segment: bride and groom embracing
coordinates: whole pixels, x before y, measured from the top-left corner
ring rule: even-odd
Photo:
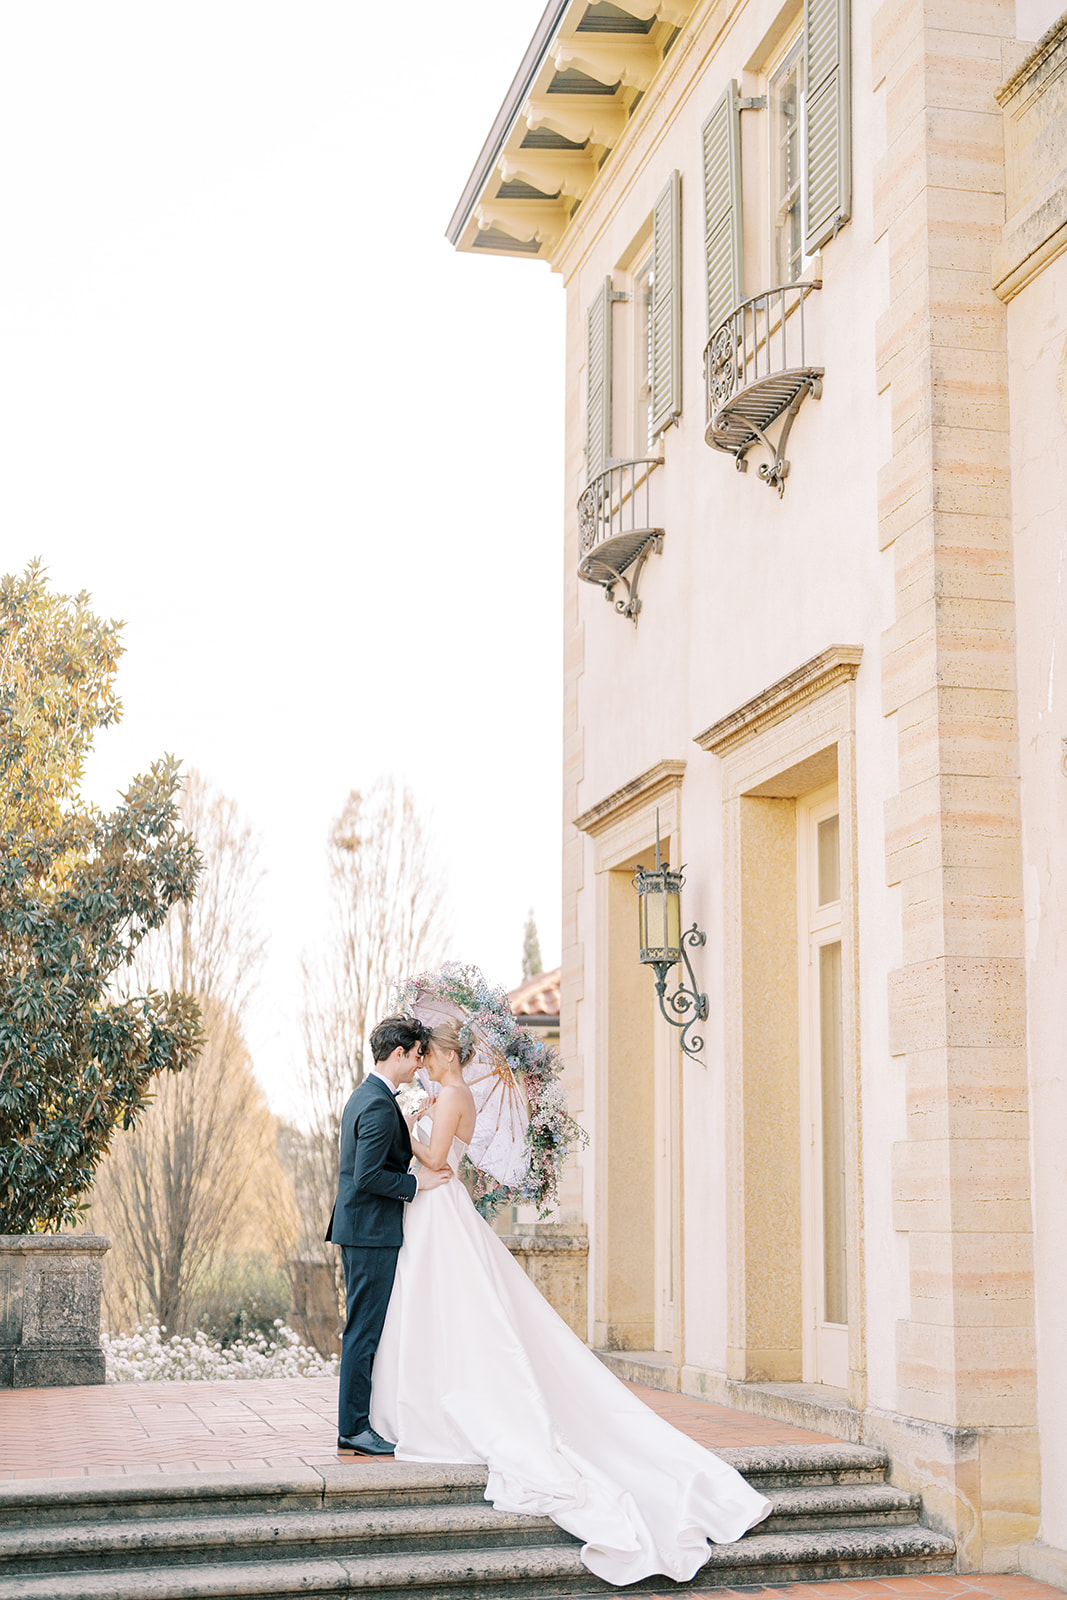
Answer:
[[[473,1053],[470,1028],[449,1017],[430,1028],[413,1016],[391,1016],[370,1035],[374,1067],[349,1099],[342,1120],[338,1197],[326,1237],[342,1247],[347,1296],[340,1379],[338,1448],[414,1462],[483,1464],[488,1468],[486,1498],[501,1511],[550,1517],[583,1542],[582,1561],[609,1584],[626,1585],[658,1573],[687,1582],[708,1559],[708,1541],[732,1542],[769,1513],[770,1503],[718,1458],[666,1423],[611,1374],[547,1303],[478,1212],[455,1174],[475,1130],[476,1105],[462,1072]],[[417,1125],[402,1113],[395,1096],[422,1066],[438,1088],[429,1116]]]

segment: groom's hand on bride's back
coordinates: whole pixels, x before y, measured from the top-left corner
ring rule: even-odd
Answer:
[[[421,1165],[417,1175],[417,1188],[421,1190],[435,1188],[449,1181],[454,1175],[451,1168],[446,1165],[442,1169],[435,1170]]]

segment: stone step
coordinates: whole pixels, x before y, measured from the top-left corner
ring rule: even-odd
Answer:
[[[99,1570],[107,1566],[202,1565],[360,1553],[393,1554],[429,1549],[516,1547],[559,1542],[562,1536],[551,1519],[507,1515],[482,1501],[434,1506],[369,1507],[345,1511],[333,1508],[256,1510],[218,1515],[196,1515],[0,1528],[0,1573],[24,1575],[48,1571]],[[760,1534],[915,1524],[920,1508],[919,1499],[882,1483],[773,1490],[774,1513],[760,1525]]]
[[[361,1463],[358,1467],[328,1465],[263,1475],[238,1471],[229,1472],[35,1480],[0,1483],[0,1531],[25,1525],[32,1527],[230,1514],[282,1513],[329,1508],[336,1511],[412,1505],[481,1503],[487,1474],[481,1466],[443,1466],[381,1461]],[[722,1449],[717,1453],[766,1495],[782,1489],[882,1482],[888,1462],[885,1454],[859,1445],[829,1445]]]
[[[889,1465],[889,1458],[883,1451],[856,1444],[834,1443],[823,1445],[805,1445],[723,1448],[715,1452],[762,1492],[767,1493],[776,1488],[842,1484],[874,1483],[883,1481]]]
[[[228,1563],[214,1566],[155,1566],[94,1573],[56,1573],[0,1579],[0,1600],[295,1600],[299,1595],[360,1596],[362,1600],[397,1600],[398,1591],[407,1590],[419,1600],[531,1600],[535,1596],[590,1596],[617,1591],[595,1579],[581,1564],[576,1542],[531,1548],[455,1550],[420,1556],[394,1555]],[[951,1541],[921,1527],[870,1530],[832,1530],[785,1534],[753,1534],[733,1545],[712,1546],[711,1558],[692,1583],[700,1588],[949,1572],[955,1555]],[[662,1592],[664,1580],[655,1576],[627,1592]]]
[[[8,1576],[158,1566],[205,1566],[255,1562],[385,1555],[557,1544],[569,1538],[550,1519],[500,1513],[486,1502],[341,1511],[330,1509],[161,1518],[0,1530],[0,1572]]]
[[[772,1489],[768,1492],[775,1510],[759,1526],[759,1533],[790,1532],[836,1528],[863,1528],[915,1525],[921,1513],[921,1497],[883,1483],[835,1485],[794,1489]]]
[[[338,1510],[427,1505],[483,1503],[486,1478],[484,1466],[424,1466],[386,1460],[362,1463],[357,1467],[327,1465],[262,1474],[240,1471],[64,1478],[0,1483],[0,1530],[25,1526],[32,1527],[230,1514],[309,1512],[325,1507]]]

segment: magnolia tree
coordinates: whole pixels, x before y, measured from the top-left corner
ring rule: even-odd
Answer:
[[[181,827],[175,798],[180,784],[177,761],[166,757],[133,782],[117,809],[106,815],[80,801],[79,785],[94,733],[121,715],[114,682],[120,653],[119,624],[94,616],[85,593],[72,597],[50,593],[39,562],[20,575],[0,579],[0,1234],[52,1231],[73,1223],[117,1127],[130,1128],[149,1104],[153,1082],[161,1071],[178,1072],[194,1059],[201,1045],[200,1012],[192,996],[153,989],[118,999],[115,986],[146,935],[163,924],[172,906],[193,900],[199,869],[198,847]]]

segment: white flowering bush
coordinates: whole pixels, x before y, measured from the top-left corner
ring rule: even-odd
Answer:
[[[166,1329],[155,1323],[137,1327],[130,1335],[101,1335],[108,1383],[198,1380],[256,1379],[336,1376],[339,1371],[338,1359],[325,1357],[301,1342],[296,1332],[278,1319],[274,1323],[275,1339],[259,1333],[246,1340],[224,1346],[198,1331],[194,1336],[165,1339]]]

